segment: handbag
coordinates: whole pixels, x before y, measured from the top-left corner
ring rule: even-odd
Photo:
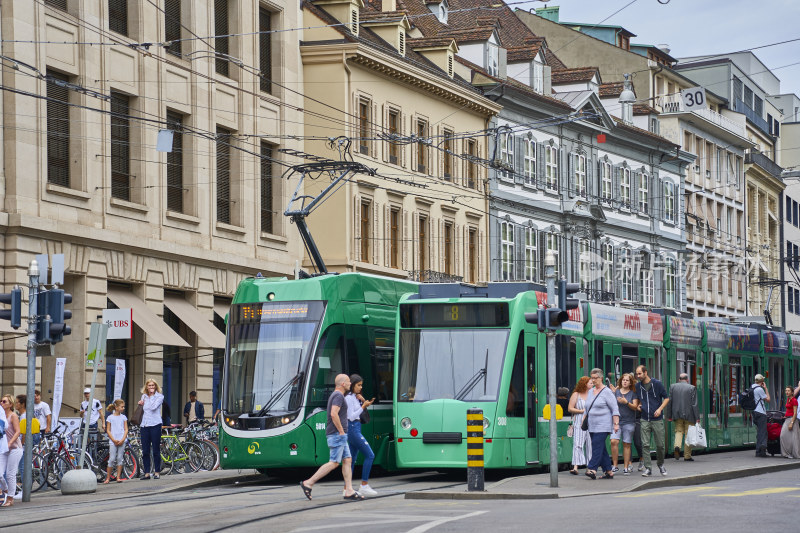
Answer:
[[[707,447],[707,443],[705,430],[698,424],[688,427],[686,438],[686,445],[692,448],[703,448]]]
[[[599,398],[599,394],[594,398],[594,399],[592,403],[589,407],[584,414],[583,419],[581,425],[581,429],[584,431],[588,431],[588,418],[589,412],[598,398]],[[606,391],[607,387],[603,389]],[[603,391],[601,391],[600,393],[601,395]]]
[[[129,420],[130,423],[134,425],[141,425],[143,417],[143,406],[137,404],[137,406]]]
[[[369,413],[366,408],[365,410],[364,408],[359,416],[359,420],[361,424],[365,424],[369,423],[370,419],[370,417]]]
[[[572,424],[570,424],[567,430],[567,437],[573,437],[574,433],[574,423]]]

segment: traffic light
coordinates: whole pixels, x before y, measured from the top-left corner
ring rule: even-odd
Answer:
[[[50,330],[51,319],[49,315],[49,307],[50,291],[39,291],[37,297],[37,306],[36,318],[37,322],[36,341],[39,344],[46,344],[51,343]]]
[[[568,312],[557,307],[546,309],[547,313],[546,328],[554,330],[559,329],[560,325],[568,320]]]
[[[564,280],[559,280],[558,285],[558,304],[560,308],[566,311],[578,308],[579,304],[579,300],[574,298],[569,298],[569,295],[576,293],[580,290],[580,284],[576,283],[569,283]]]
[[[0,318],[9,320],[12,328],[17,330],[21,325],[22,290],[18,287],[16,287],[9,293],[0,293],[0,303],[10,304],[11,308],[7,310],[0,310]]]
[[[71,335],[71,327],[65,324],[65,320],[72,318],[72,311],[64,309],[65,304],[72,303],[72,295],[67,293],[62,289],[53,289],[48,291],[49,295],[47,306],[51,321],[49,328],[50,343],[55,344],[63,340],[63,335]]]
[[[540,332],[544,332],[546,327],[547,320],[546,311],[542,306],[535,312],[525,313],[524,315],[527,322],[531,324],[536,324]]]

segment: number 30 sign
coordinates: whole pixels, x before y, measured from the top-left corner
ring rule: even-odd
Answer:
[[[684,106],[684,111],[690,111],[707,108],[705,90],[703,87],[694,87],[687,89],[681,90],[681,96]]]

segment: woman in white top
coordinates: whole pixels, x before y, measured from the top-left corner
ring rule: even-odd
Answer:
[[[109,415],[106,419],[106,429],[109,440],[109,455],[107,469],[107,475],[103,483],[108,484],[111,480],[111,471],[116,464],[117,472],[116,479],[117,483],[122,483],[122,469],[124,460],[125,444],[128,433],[128,426],[127,417],[123,414],[125,407],[125,403],[122,399],[118,399],[108,406],[109,411],[113,410],[113,414]]]
[[[349,394],[344,397],[347,405],[348,429],[348,442],[352,459],[352,464],[354,469],[358,453],[361,452],[365,456],[362,468],[362,478],[361,487],[357,490],[361,495],[374,496],[378,493],[370,487],[368,479],[375,455],[361,431],[362,422],[368,422],[368,415],[367,408],[374,403],[375,398],[365,401],[361,393],[363,386],[363,378],[357,374],[352,374],[350,378],[351,385]]]
[[[582,465],[587,465],[592,454],[591,442],[589,438],[588,432],[581,429],[584,414],[586,406],[586,402],[590,380],[588,376],[583,376],[578,381],[571,396],[568,407],[568,411],[572,416],[573,438],[572,465],[571,474],[578,475],[578,467]]]
[[[5,431],[9,451],[7,464],[5,472],[0,472],[0,476],[4,474],[8,490],[9,496],[13,495],[17,488],[18,469],[22,459],[23,451],[21,439],[21,430],[18,416],[14,411],[14,398],[9,394],[5,394],[0,401],[0,405],[6,417],[7,422]],[[13,506],[14,498],[9,497],[6,502],[1,505],[3,507]]]
[[[16,486],[9,488],[7,485],[5,477],[6,468],[9,455],[9,448],[6,433],[7,420],[5,410],[0,408],[0,474],[0,497],[3,500],[1,505],[5,505],[10,498],[13,502],[14,493],[16,492]]]
[[[154,478],[159,479],[159,473],[161,469],[160,442],[162,421],[161,412],[161,407],[164,401],[164,397],[158,384],[154,379],[148,379],[142,391],[142,396],[138,404],[143,407],[143,413],[141,425],[141,432],[142,454],[144,470],[141,479],[150,480],[150,454],[152,449],[154,473]]]

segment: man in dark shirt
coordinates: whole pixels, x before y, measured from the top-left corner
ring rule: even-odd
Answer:
[[[301,487],[306,497],[311,500],[311,491],[314,484],[335,469],[341,464],[345,485],[344,500],[361,500],[365,498],[352,489],[352,471],[351,464],[352,460],[347,439],[348,422],[347,415],[347,405],[343,396],[350,388],[350,378],[345,374],[340,374],[335,377],[335,389],[328,399],[327,410],[326,436],[330,454],[329,462],[321,466],[311,478],[300,482]]]
[[[650,377],[647,368],[643,365],[639,365],[636,369],[636,377],[639,383],[636,389],[638,398],[640,402],[642,446],[644,469],[643,476],[647,477],[652,475],[650,450],[651,436],[655,442],[657,455],[657,464],[662,476],[666,476],[667,472],[664,466],[665,446],[665,430],[663,416],[663,411],[669,403],[669,398],[663,384],[658,380]]]

